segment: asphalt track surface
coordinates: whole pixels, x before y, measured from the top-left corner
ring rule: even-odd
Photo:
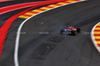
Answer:
[[[90,33],[94,25],[100,21],[99,17],[100,15],[100,7],[99,0],[89,0],[89,1],[76,4],[71,4],[73,5],[66,6],[52,10],[37,16],[32,18],[26,22],[22,29],[22,32],[20,40],[19,55],[19,60],[20,66],[100,66],[100,54],[96,49],[93,44],[91,38]],[[3,51],[1,58],[1,64],[0,66],[14,66],[13,58],[14,54],[14,48],[15,42],[16,32],[20,24],[24,19],[16,19],[12,25],[8,33],[5,43]],[[59,33],[59,31],[63,25],[72,25],[76,27],[80,27],[82,31],[82,32],[76,35],[77,36],[61,35]],[[47,47],[49,46],[50,48]]]

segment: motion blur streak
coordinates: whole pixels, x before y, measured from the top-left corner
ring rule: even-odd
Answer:
[[[0,57],[1,59],[2,48],[3,50],[4,43],[8,30],[10,26],[13,22],[19,15],[24,13],[33,8],[30,8],[26,10],[10,18],[6,21],[5,25],[8,26],[5,30],[5,28],[0,29]]]
[[[0,14],[4,14],[4,13],[8,12],[19,9],[29,7],[39,4],[49,3],[47,4],[52,3],[54,3],[63,1],[65,0],[59,0],[57,1],[44,1],[34,2],[24,3],[13,5],[0,8]]]
[[[15,1],[13,0],[0,0],[0,2],[4,2],[11,1]]]

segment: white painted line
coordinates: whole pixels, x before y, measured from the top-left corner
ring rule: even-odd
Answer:
[[[19,66],[18,55],[19,43],[20,38],[21,30],[24,24],[30,19],[38,15],[51,10],[61,7],[72,4],[82,2],[87,0],[82,0],[82,1],[71,3],[63,5],[50,9],[43,12],[41,12],[37,14],[32,16],[21,23],[17,31],[17,35],[15,43],[15,47],[14,58],[14,62],[15,66]]]
[[[91,37],[94,45],[100,54],[100,49],[97,44],[94,37],[94,32],[95,28],[100,22],[96,24],[93,28],[91,32]]]

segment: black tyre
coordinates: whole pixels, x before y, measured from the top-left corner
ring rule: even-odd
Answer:
[[[81,29],[79,28],[77,28],[77,33],[80,33],[81,31]]]
[[[75,36],[76,35],[76,31],[71,31],[71,35]]]

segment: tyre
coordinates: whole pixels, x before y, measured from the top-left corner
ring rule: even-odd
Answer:
[[[80,33],[81,31],[81,29],[79,28],[77,28],[77,33]]]
[[[75,36],[76,35],[76,31],[71,31],[71,35]]]

